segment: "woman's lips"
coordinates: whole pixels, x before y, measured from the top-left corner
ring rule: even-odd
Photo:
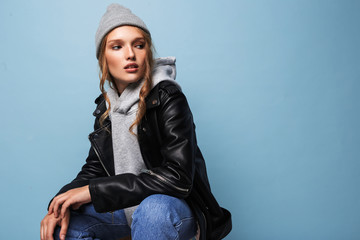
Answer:
[[[125,71],[129,73],[133,73],[138,71],[138,67],[140,67],[135,63],[130,63],[128,64],[124,67]]]

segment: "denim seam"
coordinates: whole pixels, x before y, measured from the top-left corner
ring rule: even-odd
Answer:
[[[189,217],[181,219],[180,219],[178,223],[173,226],[176,227],[181,226],[183,221],[185,221],[195,219],[194,217]]]
[[[177,235],[174,240],[179,240],[179,229],[183,223],[185,221],[192,220],[196,219],[193,217],[189,217],[181,219],[178,223],[174,225],[174,227],[177,233]]]

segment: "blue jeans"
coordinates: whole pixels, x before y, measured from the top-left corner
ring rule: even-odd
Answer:
[[[196,235],[197,227],[196,220],[191,210],[185,201],[171,196],[156,194],[148,197],[142,201],[135,211],[132,217],[133,219],[131,227],[129,227],[123,210],[118,210],[112,213],[97,213],[92,204],[87,204],[83,206],[77,211],[71,211],[70,221],[66,237],[67,240],[79,239],[88,240],[108,240],[117,239],[131,235],[133,240],[188,240]],[[59,240],[60,227],[56,227],[54,235],[54,239]]]

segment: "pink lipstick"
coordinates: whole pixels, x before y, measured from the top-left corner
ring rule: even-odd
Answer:
[[[130,73],[134,73],[138,71],[138,67],[140,67],[135,63],[131,63],[127,64],[124,68],[126,72]]]

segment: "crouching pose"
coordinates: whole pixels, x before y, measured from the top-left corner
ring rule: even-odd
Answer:
[[[109,240],[130,236],[134,240],[191,239],[197,236],[200,240],[224,238],[231,231],[231,216],[229,211],[220,207],[211,192],[204,160],[197,144],[193,119],[186,98],[175,80],[175,58],[171,57],[154,59],[150,33],[143,21],[126,8],[117,4],[111,4],[102,18],[96,34],[96,54],[100,69],[100,95],[95,101],[97,106],[93,114],[95,118],[94,130],[89,136],[91,147],[86,162],[77,176],[72,182],[64,186],[49,204],[48,213],[41,222],[40,234],[41,240],[58,239],[98,239]]]

